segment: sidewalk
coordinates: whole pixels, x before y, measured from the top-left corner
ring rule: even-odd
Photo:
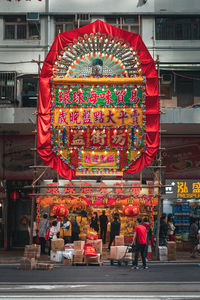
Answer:
[[[0,264],[7,263],[19,263],[21,258],[22,258],[24,253],[24,249],[22,248],[18,249],[6,250],[0,250]],[[177,254],[177,259],[174,261],[167,261],[163,262],[159,261],[154,258],[153,259],[148,261],[148,265],[150,263],[200,263],[200,256],[196,255],[198,256],[195,258],[191,258],[190,252],[182,251],[178,251]],[[43,253],[39,259],[39,261],[44,262],[50,261],[48,255],[43,255]],[[109,263],[109,256],[104,253],[103,254],[103,259],[106,264]]]

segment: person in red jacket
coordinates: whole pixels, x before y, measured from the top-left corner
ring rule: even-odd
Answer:
[[[135,242],[135,259],[133,263],[134,267],[134,269],[139,269],[138,264],[138,260],[139,252],[141,253],[143,268],[145,269],[149,268],[146,265],[145,251],[147,243],[147,230],[145,226],[143,225],[142,224],[142,219],[138,217],[136,225],[134,229],[133,239],[133,243],[132,245],[133,247]]]

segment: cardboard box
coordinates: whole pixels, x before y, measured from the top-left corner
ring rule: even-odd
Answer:
[[[171,261],[176,260],[176,253],[172,254],[168,254],[168,260]]]
[[[54,268],[54,264],[48,263],[37,263],[36,265],[36,269],[39,270],[52,270]]]
[[[90,264],[99,264],[100,262],[100,257],[98,256],[85,256],[84,258],[84,262]]]
[[[176,242],[172,241],[168,241],[167,244],[168,254],[175,253],[176,253]]]
[[[127,249],[127,246],[111,246],[110,251],[110,257],[111,259],[115,259],[118,260],[123,258]]]
[[[117,246],[123,246],[124,244],[124,236],[115,236],[115,238],[114,245]]]
[[[32,270],[36,269],[36,265],[37,261],[35,258],[29,258],[25,257],[21,259],[20,262],[20,269],[23,270]]]
[[[74,241],[73,245],[74,243],[74,249],[79,250],[83,250],[84,249],[85,241]]]
[[[52,239],[51,242],[51,247],[52,251],[56,252],[57,251],[64,251],[65,248],[64,243],[64,239],[60,238],[56,238],[58,239]]]
[[[82,263],[84,258],[84,255],[73,255],[73,263]]]
[[[87,243],[89,243],[93,246],[95,247],[96,253],[98,253],[102,254],[102,240],[100,239],[96,240],[87,240]]]
[[[26,245],[24,251],[24,257],[31,258],[39,258],[40,256],[40,254],[41,250],[40,245]]]
[[[83,255],[84,254],[84,250],[82,249],[74,249],[74,255]]]
[[[72,264],[72,259],[64,259],[63,262],[64,265],[67,266],[71,266]]]
[[[55,251],[51,250],[50,256],[50,260],[56,262],[62,262],[63,258],[63,251]]]

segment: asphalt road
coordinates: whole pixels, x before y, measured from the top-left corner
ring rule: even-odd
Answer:
[[[0,283],[52,283],[95,283],[99,282],[110,283],[110,282],[115,283],[119,282],[122,283],[135,283],[140,282],[144,283],[146,282],[167,283],[184,282],[191,283],[193,282],[200,283],[200,266],[197,264],[151,264],[148,270],[132,270],[130,266],[111,266],[107,265],[99,266],[57,266],[51,271],[35,270],[31,271],[31,270],[24,271],[19,269],[19,265],[0,264]]]

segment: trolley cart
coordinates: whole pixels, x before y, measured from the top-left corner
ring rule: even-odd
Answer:
[[[123,263],[124,264],[127,266],[130,261],[132,264],[132,258],[128,257],[127,256],[128,253],[132,253],[133,251],[133,246],[131,245],[127,245],[126,248],[126,250],[124,254],[120,259],[116,259],[110,258],[110,264],[113,265],[114,265],[114,262],[117,262],[120,267]]]

